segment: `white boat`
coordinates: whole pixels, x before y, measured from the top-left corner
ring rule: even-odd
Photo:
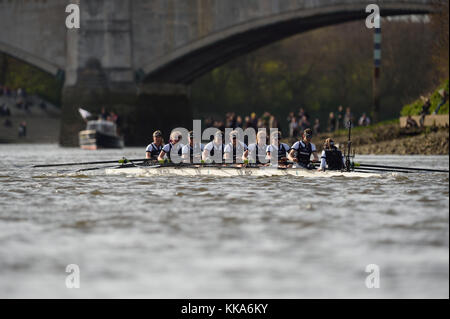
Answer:
[[[332,177],[349,177],[356,178],[381,177],[380,174],[368,172],[366,173],[362,172],[330,171],[321,172],[316,170],[310,170],[294,168],[280,169],[271,167],[249,168],[225,167],[147,167],[143,166],[141,167],[133,167],[113,168],[105,169],[105,174],[110,175],[146,176],[208,176],[221,177],[244,176],[254,176],[258,177],[267,176],[286,176],[309,177],[317,177],[321,178]]]
[[[93,121],[89,121],[87,124],[86,130],[79,132],[79,144],[82,149],[91,150],[95,150],[103,148],[123,148],[124,144],[123,137],[117,135],[117,128],[115,123],[109,121],[103,120],[97,120]]]

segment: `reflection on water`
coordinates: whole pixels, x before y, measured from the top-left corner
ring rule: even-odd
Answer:
[[[288,177],[243,177],[223,178],[201,177],[145,177],[107,176],[100,170],[76,173],[77,168],[31,169],[30,165],[37,163],[107,160],[125,157],[141,157],[141,150],[85,151],[48,145],[0,145],[0,188],[2,195],[0,206],[0,297],[295,297],[448,297],[449,267],[449,199],[448,174],[385,175],[381,178],[362,179],[356,178],[317,179]],[[449,156],[361,156],[358,160],[368,163],[444,168],[448,168]],[[67,264],[76,264],[80,266],[81,289],[67,289],[65,285]],[[377,264],[380,268],[380,289],[368,289],[365,285],[367,264]]]

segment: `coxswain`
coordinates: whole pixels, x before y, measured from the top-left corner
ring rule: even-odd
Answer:
[[[279,164],[285,164],[287,161],[287,153],[288,153],[290,149],[289,145],[285,143],[281,143],[281,141],[282,135],[280,131],[276,131],[271,133],[271,143],[266,149],[266,158],[272,162],[273,162],[276,157]]]
[[[265,131],[261,130],[257,133],[256,139],[256,143],[253,143],[248,146],[248,154],[249,162],[251,163],[260,164],[264,164],[269,162],[266,158],[267,140],[267,135]]]
[[[313,169],[315,167],[311,163],[311,155],[313,155],[313,161],[316,162],[318,161],[318,157],[316,147],[311,141],[312,137],[312,129],[308,128],[304,130],[302,136],[302,140],[296,142],[292,147],[289,152],[288,159],[297,164],[295,166],[309,169]]]
[[[158,130],[153,133],[153,143],[149,144],[146,149],[146,159],[150,159],[157,160],[160,153],[164,145],[163,144],[162,134],[160,130]]]
[[[177,152],[181,159],[182,152],[182,148],[184,145],[180,143],[182,136],[181,132],[177,131],[173,131],[170,136],[170,140],[168,144],[164,145],[158,157],[158,161],[164,161],[165,157],[170,160],[171,160],[171,153],[173,152]]]
[[[223,134],[221,131],[217,131],[214,136],[214,140],[205,145],[202,155],[202,160],[209,162],[222,163],[223,161],[223,152],[224,148],[223,139]]]
[[[237,138],[238,136],[238,132],[234,130],[234,131],[230,132],[230,140],[231,142],[226,145],[224,149],[224,158],[226,163],[242,163],[246,161],[248,157],[248,149],[246,144],[240,141],[239,142]]]
[[[345,166],[345,160],[343,155],[341,151],[336,147],[334,142],[331,138],[327,138],[324,144],[324,148],[321,155],[321,162],[319,170],[324,172],[326,169],[331,170],[342,170]]]
[[[182,149],[182,158],[184,163],[200,163],[201,161],[202,153],[204,149],[204,145],[202,143],[198,143],[194,144],[193,133],[193,131],[190,131],[188,136],[189,144],[185,145]]]

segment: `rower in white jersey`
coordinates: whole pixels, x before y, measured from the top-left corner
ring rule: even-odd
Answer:
[[[234,164],[238,163],[240,164],[247,160],[248,154],[248,149],[246,144],[242,142],[237,140],[238,135],[238,131],[231,131],[229,137],[230,135],[230,140],[231,142],[226,145],[224,149],[224,158],[226,163],[234,163]]]
[[[164,145],[158,157],[158,161],[163,161],[167,158],[169,160],[171,160],[171,156],[175,152],[179,155],[181,160],[182,150],[182,148],[184,145],[180,143],[182,136],[181,132],[177,131],[173,131],[170,136],[170,140],[168,144]]]
[[[184,163],[200,163],[201,161],[202,153],[204,150],[204,146],[202,143],[198,143],[194,144],[193,137],[193,131],[190,131],[188,136],[189,142],[189,144],[185,145],[182,149],[182,158]]]
[[[290,148],[288,144],[279,142],[281,141],[282,135],[280,131],[276,131],[278,132],[273,132],[271,135],[271,144],[267,147],[266,151],[267,157],[272,163],[276,163],[276,160],[279,165],[281,164],[282,166],[286,165],[287,159],[287,154]]]
[[[153,143],[149,144],[146,149],[146,159],[150,159],[157,160],[160,153],[164,145],[163,144],[162,134],[160,130],[158,130],[153,133]]]
[[[308,128],[309,129],[305,129],[302,135],[302,140],[298,141],[294,144],[289,152],[288,159],[296,163],[294,166],[295,167],[310,169],[314,169],[314,166],[311,162],[311,155],[313,155],[313,161],[316,162],[318,161],[318,157],[316,147],[311,141],[312,137],[312,130]]]
[[[221,131],[217,131],[214,136],[214,140],[205,145],[202,155],[202,160],[208,162],[223,163],[223,152],[224,148],[223,139],[223,134]]]
[[[253,143],[248,146],[248,154],[249,162],[251,163],[260,164],[264,164],[269,162],[266,158],[266,153],[267,145],[266,143],[267,139],[267,135],[265,131],[261,130],[257,133],[256,139],[256,143]]]

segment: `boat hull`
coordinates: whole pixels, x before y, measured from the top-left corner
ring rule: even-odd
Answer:
[[[108,148],[119,149],[124,147],[124,143],[122,138],[118,136],[107,135],[95,130],[84,130],[79,133],[79,142],[80,148],[88,150],[94,150]]]
[[[221,168],[217,167],[160,167],[156,168],[150,167],[129,167],[125,168],[120,168],[106,169],[105,172],[108,175],[119,175],[142,176],[210,176],[221,177],[244,176],[254,176],[258,177],[267,176],[285,176],[308,177],[317,177],[321,178],[332,177],[359,177],[363,178],[372,177],[380,177],[380,174],[370,173],[332,171],[320,172],[316,170],[294,169],[281,169],[265,167],[259,168],[239,168],[225,167]]]

